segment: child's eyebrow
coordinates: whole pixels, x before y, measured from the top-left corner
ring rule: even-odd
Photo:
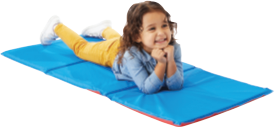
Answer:
[[[145,28],[147,28],[156,24],[154,23],[149,25]]]
[[[145,28],[147,28],[151,26],[155,25],[155,23],[149,25]],[[167,23],[166,18],[165,18],[163,22],[163,23]]]

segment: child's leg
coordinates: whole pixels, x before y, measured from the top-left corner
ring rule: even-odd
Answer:
[[[110,27],[108,27],[104,29],[102,33],[102,37],[106,39],[106,42],[111,42],[113,43],[109,43],[107,50],[108,48],[108,64],[109,64],[111,68],[112,66],[114,61],[119,51],[120,43],[120,37],[122,36]]]
[[[119,38],[114,38],[104,41],[96,43],[90,42],[91,43],[88,42],[76,33],[64,25],[62,24],[58,24],[55,28],[54,30],[57,35],[67,44],[69,48],[71,48],[78,57],[85,60],[90,61],[94,63],[99,64],[105,66],[112,66],[112,61],[109,60],[110,54],[108,51],[110,47],[113,43],[115,41]]]
[[[107,27],[107,28],[103,30],[102,35],[102,37],[106,39],[107,40],[115,38],[122,36],[110,27]]]

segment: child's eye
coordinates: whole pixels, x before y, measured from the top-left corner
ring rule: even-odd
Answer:
[[[153,28],[148,29],[151,31],[151,30],[155,30],[154,26]]]
[[[167,27],[167,24],[164,24],[163,27]]]

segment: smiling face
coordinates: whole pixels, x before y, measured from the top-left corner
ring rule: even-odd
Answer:
[[[142,43],[142,46],[145,51],[150,54],[151,54],[151,51],[155,48],[159,48],[161,49],[167,47],[171,39],[171,32],[168,23],[167,19],[164,13],[156,11],[152,12],[149,12],[143,15],[142,24],[142,31],[140,32],[140,36],[137,41],[138,43]]]

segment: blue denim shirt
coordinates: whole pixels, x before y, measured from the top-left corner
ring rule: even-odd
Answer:
[[[123,58],[122,63],[123,61],[123,65],[119,64],[117,64],[118,56],[118,54],[113,64],[112,70],[117,80],[123,80],[134,81],[140,90],[144,93],[149,94],[157,92],[163,87],[165,86],[170,90],[174,90],[181,89],[183,86],[183,71],[181,59],[181,51],[180,44],[176,43],[174,45],[174,57],[177,68],[177,70],[171,77],[167,78],[165,73],[164,77],[161,81],[157,76],[154,70],[157,63],[157,61],[149,54],[144,50],[142,48],[142,52],[138,51],[138,48],[134,46],[131,47],[130,50],[125,52]],[[130,52],[133,56],[133,57],[129,54]]]

